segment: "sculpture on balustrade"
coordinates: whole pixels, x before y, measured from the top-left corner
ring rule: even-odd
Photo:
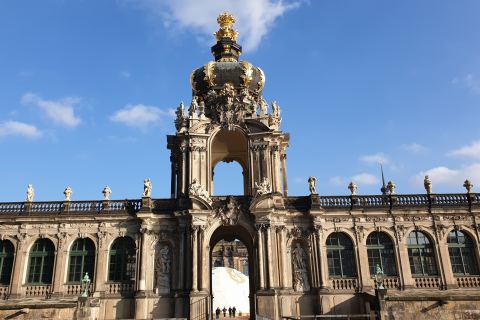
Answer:
[[[262,98],[260,101],[260,115],[262,116],[266,116],[268,113],[268,103]]]
[[[255,196],[259,196],[271,193],[272,191],[271,185],[266,177],[264,177],[259,185],[256,181],[255,184],[255,190],[256,188]]]
[[[426,175],[424,179],[424,187],[427,193],[427,194],[431,194],[432,192],[432,183],[428,175]]]
[[[176,114],[175,125],[176,128],[178,132],[183,132],[186,128],[187,122],[186,124],[185,108],[183,102],[181,102],[175,113]]]
[[[206,116],[205,118],[205,102],[203,101],[201,101],[198,108],[199,112],[199,119],[201,120],[205,120]]]
[[[272,104],[272,113],[269,117],[269,126],[273,128],[273,129],[277,129],[280,127],[281,121],[280,112],[280,108],[276,102],[277,101],[273,101]]]
[[[392,195],[395,194],[396,184],[394,182],[390,181],[387,184],[386,189],[387,187],[388,194]]]
[[[109,186],[105,186],[103,190],[102,191],[102,195],[103,193],[104,200],[110,200],[110,195],[112,191],[111,190]]]
[[[144,179],[144,186],[143,197],[151,197],[152,188],[152,184],[150,179],[149,178],[145,178],[147,179]]]
[[[466,179],[463,185],[463,187],[467,188],[466,189],[468,194],[470,194],[472,191],[473,185],[470,180]]]
[[[310,287],[308,277],[307,258],[307,254],[301,246],[301,244],[297,242],[295,247],[292,251],[293,276],[294,291],[309,291]]]
[[[212,204],[212,201],[208,193],[202,185],[198,182],[196,178],[194,178],[189,188],[189,194],[193,196],[196,196],[206,201],[207,203]]]
[[[64,201],[71,201],[71,197],[73,193],[73,191],[71,187],[69,186],[67,186],[64,191],[64,197],[65,195]]]
[[[317,194],[316,185],[316,178],[312,176],[311,175],[308,179],[309,188],[310,194]]]
[[[33,202],[34,198],[34,189],[32,184],[28,184],[27,190],[27,194],[26,201],[29,202]]]
[[[164,244],[157,244],[157,252],[155,260],[155,268],[154,270],[155,274],[155,278],[157,293],[161,294],[170,293],[171,265],[171,256],[169,246]]]
[[[192,101],[190,107],[188,111],[191,118],[196,118],[197,116],[197,111],[199,107],[198,102],[198,97],[196,96],[195,95],[192,99]]]
[[[350,190],[352,196],[356,196],[357,194],[357,186],[353,181],[348,185],[348,189]]]

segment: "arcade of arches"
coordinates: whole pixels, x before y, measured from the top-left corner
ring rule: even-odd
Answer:
[[[471,184],[465,183],[468,192],[460,194],[434,194],[430,186],[425,194],[407,195],[396,194],[392,183],[385,195],[359,196],[352,185],[350,196],[318,196],[314,185],[310,185],[310,195],[288,196],[287,153],[290,135],[281,130],[281,110],[276,102],[268,104],[262,95],[265,79],[263,71],[246,61],[238,61],[241,50],[231,15],[223,14],[217,19],[220,25],[212,51],[215,59],[194,70],[190,77],[193,95],[189,108],[181,104],[176,111],[175,134],[167,136],[167,146],[171,154],[171,197],[167,199],[152,199],[150,181],[146,179],[142,199],[112,201],[106,194],[103,200],[43,202],[34,201],[31,193],[25,202],[0,204],[0,316],[12,318],[20,315],[24,319],[132,319],[176,318],[209,319],[213,316],[211,266],[237,263],[248,272],[250,317],[260,316],[269,319],[307,315],[368,314],[371,319],[454,319],[479,317],[480,303],[480,219],[480,194],[471,192]],[[213,196],[213,170],[220,161],[235,161],[243,168],[243,195]],[[236,256],[228,254],[229,242],[239,239],[243,245],[235,248]],[[91,283],[81,284],[86,273]],[[82,292],[89,296],[77,303]],[[225,251],[213,250],[218,243]],[[386,289],[374,290],[381,283]]]

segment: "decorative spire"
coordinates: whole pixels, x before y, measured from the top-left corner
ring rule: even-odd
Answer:
[[[233,62],[238,61],[238,57],[240,56],[242,49],[240,45],[236,43],[238,36],[238,32],[232,28],[234,23],[235,23],[235,19],[233,15],[227,12],[224,12],[218,16],[217,21],[219,23],[220,27],[218,31],[214,33],[217,42],[211,49],[216,61],[229,62]]]
[[[221,41],[223,38],[227,38],[232,40],[236,42],[236,41],[238,37],[238,32],[233,29],[233,25],[236,21],[233,15],[227,12],[224,12],[218,16],[217,21],[220,26],[220,29],[215,33],[214,34],[217,40],[217,41]]]

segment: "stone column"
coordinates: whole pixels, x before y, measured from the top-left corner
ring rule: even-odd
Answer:
[[[368,259],[368,255],[366,245],[363,244],[363,242],[359,241],[357,245],[358,247],[358,265],[360,269],[359,272],[361,282],[361,286],[363,289],[363,291],[369,290],[374,288],[374,283],[372,278],[371,277],[369,267]]]
[[[265,231],[267,239],[267,249],[266,247],[267,253],[267,263],[266,267],[268,276],[268,283],[267,288],[271,290],[274,286],[274,282],[273,278],[274,268],[272,256],[272,247],[271,234],[271,230],[270,225],[265,226],[266,230]]]
[[[179,228],[180,238],[179,252],[178,261],[178,275],[177,280],[178,278],[178,283],[177,285],[179,290],[185,290],[184,278],[184,272],[185,268],[184,263],[185,263],[184,259],[185,255],[185,228],[182,224]]]
[[[106,243],[107,239],[106,238],[106,232],[100,231],[98,234],[98,249],[96,253],[96,257],[95,280],[94,278],[95,284],[95,296],[99,296],[105,292],[105,283],[107,279],[107,275],[108,271],[107,269],[108,257],[108,249]]]
[[[318,241],[320,250],[320,260],[321,280],[321,288],[329,288],[330,286],[329,275],[328,271],[327,250],[325,242],[324,244],[324,239],[321,239],[321,237],[318,237]]]
[[[261,225],[257,225],[257,229],[258,247],[258,258],[259,278],[259,287],[261,291],[265,288],[264,281],[264,268],[263,247],[263,242],[262,227]]]
[[[68,259],[68,253],[65,248],[65,244],[63,240],[58,242],[55,257],[53,277],[52,281],[53,285],[51,290],[53,295],[60,295],[62,291],[62,286],[65,280],[65,265]]]
[[[288,185],[287,176],[286,157],[287,156],[284,152],[284,154],[281,154],[281,163],[282,169],[283,189],[283,193],[286,198],[288,195]]]
[[[206,253],[205,254],[206,248],[208,252],[208,246],[205,242],[205,226],[202,225],[200,229],[199,236],[199,244],[200,250],[199,257],[201,264],[201,269],[200,267],[201,272],[200,277],[200,288],[202,292],[206,292],[207,290],[208,284],[209,264],[209,260],[208,253]]]
[[[22,287],[24,279],[24,274],[25,266],[28,262],[28,256],[27,252],[25,248],[25,240],[26,234],[19,234],[20,238],[17,242],[16,247],[16,251],[14,261],[12,280],[10,290],[10,298],[16,298],[20,297],[23,293]]]
[[[409,260],[408,255],[408,251],[407,247],[402,241],[398,241],[398,253],[399,265],[401,266],[401,270],[399,270],[399,275],[404,278],[403,279],[403,284],[404,288],[409,289],[407,288],[412,288],[415,286],[413,277],[412,277]]]
[[[192,250],[192,289],[194,292],[198,292],[198,266],[199,268],[198,261],[198,226],[193,226],[192,229],[192,246],[191,244]]]
[[[171,197],[172,199],[175,198],[176,194],[177,186],[176,187],[177,172],[176,167],[177,169],[176,156],[175,158],[173,154],[174,152],[172,149],[172,155],[170,156],[171,166]]]
[[[142,228],[140,231],[141,235],[139,242],[138,258],[137,269],[138,274],[137,277],[138,280],[136,285],[137,289],[135,300],[135,319],[147,319],[147,303],[145,298],[146,284],[146,259],[148,254],[146,249],[147,245],[146,236],[147,230]]]

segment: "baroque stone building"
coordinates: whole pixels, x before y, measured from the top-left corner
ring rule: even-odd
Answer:
[[[270,107],[261,94],[266,80],[263,71],[246,61],[238,61],[241,51],[231,14],[221,14],[218,19],[220,25],[212,51],[215,60],[193,71],[190,77],[193,97],[190,107],[179,106],[175,123],[176,133],[167,137],[167,146],[171,153],[171,197],[167,199],[151,199],[151,180],[145,179],[143,198],[136,200],[109,200],[110,190],[105,187],[103,200],[71,201],[71,189],[65,189],[65,200],[60,202],[33,201],[33,187],[29,186],[27,201],[20,203],[0,203],[0,315],[4,317],[70,319],[173,318],[207,319],[212,316],[211,291],[212,250],[219,241],[240,239],[246,248],[250,286],[250,314],[273,319],[319,314],[368,314],[371,318],[406,319],[451,319],[480,317],[479,230],[480,194],[473,193],[471,183],[465,182],[466,193],[456,194],[434,194],[426,177],[426,193],[413,195],[395,194],[395,184],[390,182],[382,195],[356,195],[356,185],[350,184],[351,196],[324,196],[316,194],[314,178],[309,179],[311,195],[289,196],[286,176],[289,135],[280,130],[281,119],[280,108],[274,101]],[[243,169],[244,195],[213,197],[213,168],[221,161],[237,161]],[[83,290],[81,281],[86,272],[91,280],[88,290]]]

